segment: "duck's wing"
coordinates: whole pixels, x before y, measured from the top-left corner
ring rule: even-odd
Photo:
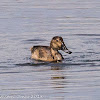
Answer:
[[[47,53],[46,55],[46,50],[43,48],[39,48],[38,53],[39,51],[39,58],[43,58],[46,57]]]
[[[50,52],[50,47],[48,46],[33,46],[31,49],[31,53],[34,54],[34,53],[37,54],[38,58],[46,58],[47,57],[49,52]]]

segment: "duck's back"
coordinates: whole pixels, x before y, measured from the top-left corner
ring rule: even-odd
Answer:
[[[31,49],[32,56],[30,57],[33,59],[47,61],[52,61],[53,59],[53,58],[50,51],[50,47],[48,46],[33,46]]]

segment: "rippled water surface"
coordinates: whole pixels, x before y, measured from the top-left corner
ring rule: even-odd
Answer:
[[[100,100],[100,0],[1,0],[0,3],[0,98],[10,100],[12,99],[17,100],[43,99],[41,100]],[[70,56],[61,51],[65,59],[59,63],[48,63],[35,61],[30,59],[31,54],[29,49],[34,45],[49,45],[50,41],[52,37],[57,35],[63,37],[66,45],[73,52]]]

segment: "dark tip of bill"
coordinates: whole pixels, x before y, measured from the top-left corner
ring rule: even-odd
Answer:
[[[68,54],[71,54],[73,52],[69,51]]]

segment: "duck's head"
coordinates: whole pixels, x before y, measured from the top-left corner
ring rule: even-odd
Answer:
[[[68,50],[68,49],[64,43],[63,38],[59,36],[56,36],[52,38],[50,45],[51,48],[55,50],[61,50],[69,54],[73,53],[72,52]]]

